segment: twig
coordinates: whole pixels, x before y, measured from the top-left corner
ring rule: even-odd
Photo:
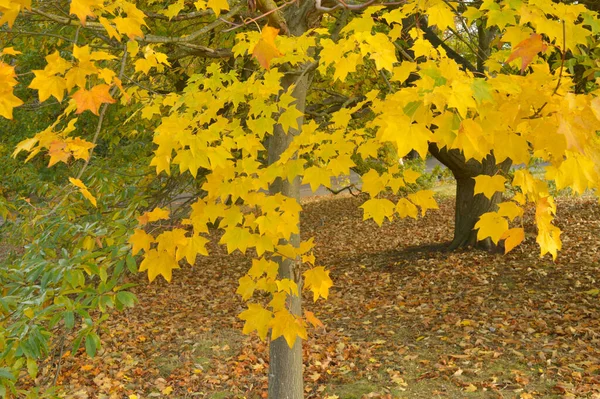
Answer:
[[[147,35],[143,38],[137,39],[142,42],[153,43],[180,43],[191,42],[203,35],[218,27],[227,21],[223,19],[228,19],[233,17],[240,13],[243,8],[243,4],[241,3],[235,6],[222,18],[217,19],[211,23],[187,36],[181,37],[170,37],[151,35]]]
[[[563,34],[563,47],[561,57],[561,63],[558,82],[557,81],[557,85],[552,94],[552,96],[556,94],[560,86],[563,73],[564,66],[566,55],[566,27],[564,19],[562,22]]]
[[[277,7],[254,18],[244,20],[241,24],[236,24],[230,21],[224,21],[222,18],[221,21],[226,22],[234,26],[231,28],[224,30],[224,32],[228,32],[232,31],[249,24],[255,23],[259,20],[286,7],[290,5],[298,2],[300,0],[290,0]]]
[[[379,72],[381,76],[385,82],[387,86],[391,93],[392,92],[394,91],[392,86],[390,82],[384,72],[384,70],[380,70]]]
[[[60,339],[60,348],[58,356],[57,364],[55,374],[53,379],[52,386],[55,386],[57,382],[60,373],[62,357],[64,352],[65,337],[64,333]]]
[[[43,32],[35,32],[19,30],[6,30],[2,29],[1,28],[0,33],[9,34],[17,34],[33,36],[41,36],[52,37],[60,39],[66,42],[75,43],[72,39],[62,36],[55,34]]]
[[[101,130],[108,105],[107,103],[103,104],[100,112],[98,121],[92,143],[96,144],[98,138]],[[127,57],[128,53],[126,45],[124,48],[124,52],[121,60],[121,64],[118,79],[122,79],[125,70]],[[77,179],[80,179],[83,173],[88,166],[94,152],[94,147],[92,147],[89,154],[87,159],[77,175]],[[111,97],[113,97],[118,89],[116,85],[114,85],[110,92]]]
[[[215,13],[210,9],[208,10],[204,10],[192,12],[184,14],[180,14],[170,18],[165,15],[149,11],[144,11],[144,14],[148,17],[152,19],[164,20],[171,21],[184,21],[188,20],[202,17],[210,15]]]
[[[360,191],[354,184],[350,184],[352,185],[346,186],[337,190],[334,190],[330,188],[326,187],[328,191],[329,191],[333,194],[336,195],[346,190],[348,190],[350,194],[356,197],[359,195],[357,194],[355,194],[352,190],[353,188],[359,191]]]
[[[394,42],[394,45],[398,50],[407,60],[411,62],[415,62],[414,58],[407,53],[397,42]]]

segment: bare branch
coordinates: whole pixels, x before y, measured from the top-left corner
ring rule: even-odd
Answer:
[[[233,52],[229,49],[226,48],[214,49],[205,46],[189,43],[177,43],[182,47],[186,48],[191,50],[186,52],[185,56],[194,55],[206,57],[211,58],[229,58],[233,56]]]
[[[215,14],[212,10],[200,10],[202,11],[197,11],[184,14],[180,14],[170,18],[165,15],[153,12],[148,11],[144,11],[145,15],[149,18],[153,19],[173,21],[184,21],[202,17]]]
[[[235,6],[222,18],[216,20],[202,28],[186,36],[180,37],[169,37],[152,35],[148,35],[138,40],[148,43],[188,43],[213,30],[227,22],[223,19],[229,19],[240,13],[245,6],[241,3]]]
[[[338,9],[345,9],[353,11],[358,11],[367,8],[372,5],[380,5],[386,7],[398,5],[405,4],[405,1],[401,1],[384,3],[377,3],[377,0],[368,0],[367,2],[360,4],[350,4],[342,0],[335,0],[337,4],[332,7],[328,7],[323,5],[321,0],[315,0],[316,3],[315,8],[319,11],[325,13],[329,13]]]

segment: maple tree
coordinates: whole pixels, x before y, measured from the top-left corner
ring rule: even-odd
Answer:
[[[117,239],[108,234],[106,244],[85,229],[76,232],[83,242],[74,253],[111,262],[100,268],[80,267],[69,284],[83,290],[87,283],[82,271],[106,284],[108,273],[132,264],[134,258],[123,254],[126,240],[151,281],[160,275],[169,281],[184,262],[194,265],[197,255],[209,255],[205,246],[210,229],[218,226],[228,252],[250,253],[254,261],[236,291],[249,305],[238,317],[245,322],[243,330],[271,340],[269,397],[303,397],[301,342],[307,338],[309,325],[320,322],[301,308],[301,291],[310,291],[314,300],[326,299],[333,282],[313,254],[313,240],[299,240],[299,183],[330,187],[332,176],[347,175],[359,160],[377,159],[381,149],[392,148],[398,158],[414,149],[423,159],[428,151],[453,154],[461,165],[478,165],[460,180],[469,187],[462,201],[477,195],[487,200],[471,225],[461,229],[479,240],[504,241],[507,253],[523,240],[522,214],[526,208],[534,208],[541,254],[556,257],[561,247],[560,229],[552,223],[557,210],[548,183],[581,194],[598,186],[600,100],[598,96],[598,15],[581,4],[564,4],[543,0],[454,5],[443,1],[345,3],[341,1],[310,1],[229,3],[224,1],[171,2],[167,9],[157,2],[72,0],[69,4],[24,0],[0,2],[2,33],[16,44],[2,48],[0,114],[9,120],[24,101],[14,93],[23,74],[33,75],[27,86],[40,101],[60,104],[52,124],[16,145],[12,156],[48,160],[48,167],[65,166],[72,188],[35,220],[64,211],[66,226],[89,209],[90,214],[104,206],[111,219],[122,220]],[[195,182],[201,190],[179,226],[169,226],[170,214],[165,207],[136,205],[126,212],[107,206],[106,193],[89,172],[112,111],[122,137],[151,137],[154,153],[142,156],[158,175],[175,175]],[[361,206],[365,217],[380,225],[399,216],[416,218],[437,207],[431,190],[414,190],[419,173],[395,165],[364,173],[362,191],[370,196]],[[34,377],[34,364],[44,353],[24,350],[42,334],[8,331],[0,377],[14,393],[16,376],[23,367]],[[87,305],[104,313],[107,306],[134,304],[115,276],[108,285],[98,284],[100,294]],[[37,69],[19,71],[20,56],[28,42],[20,37],[50,36],[54,40],[43,48],[44,60]],[[333,112],[308,118],[307,104],[320,101],[320,85],[353,95]],[[100,345],[92,315],[81,315],[86,349],[92,356]],[[498,45],[471,51],[471,37],[482,26],[497,33]],[[65,311],[51,323],[75,326],[70,302],[54,304]],[[574,91],[574,69],[581,55],[586,90]],[[446,33],[470,48],[461,55],[439,39]],[[532,158],[546,162],[544,177],[532,173],[527,166]],[[81,194],[78,213],[68,212],[72,194]],[[508,186],[515,192],[506,202],[497,203]],[[512,174],[507,173],[511,163],[526,165]],[[34,318],[35,314],[18,307],[20,317]],[[401,188],[409,191],[405,197],[392,201]],[[475,55],[479,69],[465,67]],[[128,215],[141,212],[134,227]],[[47,306],[42,299],[36,308],[42,313]],[[9,318],[16,304],[4,306]]]

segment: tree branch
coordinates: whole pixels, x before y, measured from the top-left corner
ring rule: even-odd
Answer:
[[[174,21],[184,21],[202,17],[215,14],[211,9],[205,10],[192,12],[184,14],[180,14],[170,18],[165,15],[149,11],[144,11],[144,13],[148,18],[161,20]]]
[[[456,62],[461,65],[468,70],[472,72],[477,72],[477,68],[462,56],[450,47],[436,35],[430,27],[420,26],[420,28],[424,33],[424,38],[430,42],[434,47],[442,47],[445,51],[449,58],[453,59]]]
[[[151,35],[148,35],[138,40],[147,43],[188,43],[194,41],[194,40],[227,22],[226,20],[235,16],[243,10],[244,6],[242,3],[236,5],[222,18],[217,19],[204,27],[186,36],[180,37],[171,37]]]

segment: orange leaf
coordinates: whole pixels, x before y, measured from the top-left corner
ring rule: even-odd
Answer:
[[[313,312],[307,311],[305,311],[305,317],[306,321],[307,321],[315,327],[319,327],[323,326],[323,323],[315,316]]]
[[[262,67],[266,69],[270,69],[270,63],[273,58],[279,57],[283,55],[277,48],[274,41],[278,34],[279,29],[267,26],[262,30],[261,37],[258,42],[253,49],[252,54],[257,60]]]
[[[111,104],[116,102],[116,100],[112,98],[109,92],[109,86],[105,84],[94,86],[91,90],[80,89],[72,96],[77,105],[77,109],[76,114],[80,114],[87,110],[91,110],[94,114],[99,115],[98,111],[100,106],[105,103]]]
[[[502,235],[501,239],[505,239],[505,254],[509,252],[513,249],[523,241],[525,237],[524,228],[513,228],[508,230]]]
[[[48,152],[50,156],[48,167],[52,166],[58,162],[62,162],[67,163],[67,162],[71,156],[71,152],[67,150],[67,146],[65,142],[59,141],[53,141],[50,145]]]
[[[523,72],[533,59],[539,52],[546,52],[547,46],[542,40],[542,36],[536,33],[532,33],[530,37],[522,41],[516,45],[514,50],[509,57],[506,62],[508,63],[517,58],[521,58],[521,72]]]

